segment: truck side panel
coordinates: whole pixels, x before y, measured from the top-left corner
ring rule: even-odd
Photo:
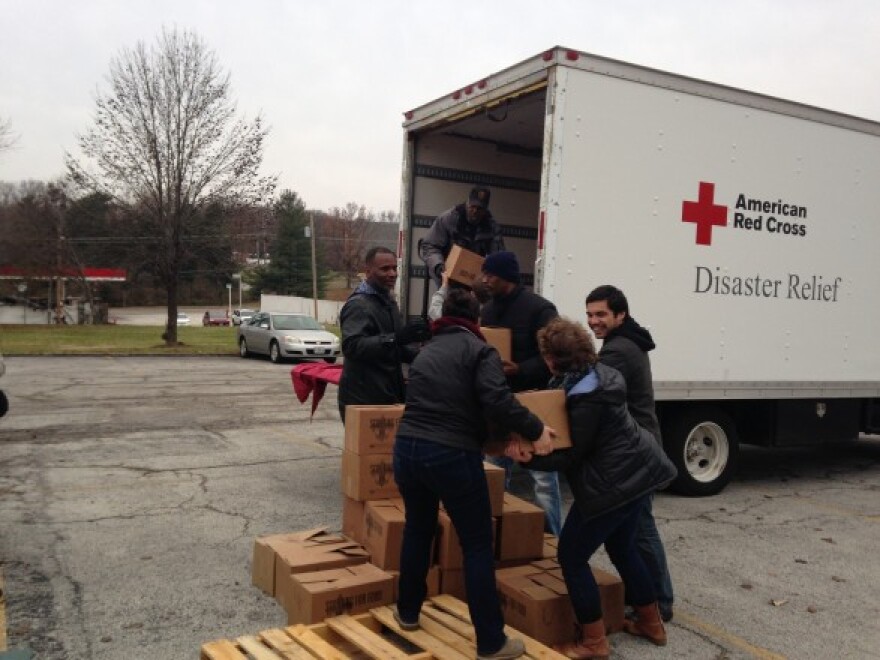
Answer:
[[[880,326],[880,305],[864,303],[875,300],[880,264],[876,257],[880,236],[880,137],[851,130],[572,68],[557,99],[558,126],[553,138],[561,155],[559,197],[546,205],[548,231],[555,232],[554,249],[544,256],[552,276],[544,279],[543,294],[555,302],[562,313],[583,320],[584,295],[597,284],[614,283],[626,291],[636,318],[651,329],[658,346],[652,357],[655,380],[685,382],[699,388],[700,382],[798,382],[808,387],[830,381],[875,381],[880,369],[875,330]],[[714,213],[716,225],[697,230],[697,223],[682,218],[706,220]]]

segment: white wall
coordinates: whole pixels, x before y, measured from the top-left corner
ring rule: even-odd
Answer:
[[[314,316],[314,299],[289,296],[262,294],[260,302],[260,311],[299,313]],[[318,300],[318,307],[317,318],[319,322],[337,325],[340,311],[345,301]]]

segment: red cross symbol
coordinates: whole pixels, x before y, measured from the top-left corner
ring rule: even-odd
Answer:
[[[696,237],[696,244],[703,245],[711,245],[712,226],[727,226],[727,207],[714,204],[714,183],[700,182],[699,189],[698,202],[684,201],[682,209],[682,222],[694,222],[697,226]]]

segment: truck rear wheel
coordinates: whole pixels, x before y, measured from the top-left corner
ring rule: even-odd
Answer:
[[[677,493],[693,496],[705,496],[717,494],[728,484],[734,473],[739,452],[739,443],[731,417],[718,408],[710,405],[685,409],[673,414],[664,429],[663,438],[666,452],[678,470],[678,475],[670,488]]]

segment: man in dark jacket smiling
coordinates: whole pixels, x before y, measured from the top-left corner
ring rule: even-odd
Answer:
[[[338,394],[340,416],[345,421],[345,405],[374,405],[404,403],[404,380],[401,366],[403,362],[411,362],[417,352],[411,343],[429,340],[430,333],[424,320],[404,325],[397,303],[390,294],[397,280],[397,257],[391,250],[383,247],[373,247],[366,254],[366,278],[350,296],[340,313],[344,361]]]
[[[602,285],[588,294],[586,302],[588,324],[596,337],[604,341],[599,356],[601,362],[618,370],[623,376],[626,386],[628,410],[638,424],[651,433],[655,440],[662,446],[659,421],[656,414],[651,366],[648,352],[656,347],[649,331],[637,323],[629,313],[628,301],[621,290],[611,285]],[[664,547],[649,502],[644,511],[636,539],[640,553],[652,576],[661,614],[665,622],[673,617],[673,590]]]

